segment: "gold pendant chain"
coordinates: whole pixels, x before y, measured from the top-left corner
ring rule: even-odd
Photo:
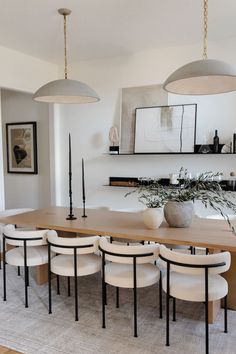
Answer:
[[[203,59],[207,59],[207,52],[208,38],[207,40],[208,34],[208,0],[203,0],[204,2],[204,28],[203,47]]]

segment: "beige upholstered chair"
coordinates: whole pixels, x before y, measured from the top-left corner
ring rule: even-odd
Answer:
[[[160,270],[152,263],[158,258],[159,252],[159,245],[129,245],[131,246],[113,244],[108,241],[106,237],[101,237],[99,244],[99,248],[102,253],[102,293],[103,315],[102,325],[105,329],[105,314],[106,292],[106,284],[108,284],[116,287],[116,307],[119,307],[119,288],[130,288],[134,289],[134,336],[137,337],[137,288],[146,287],[154,284],[158,282],[160,278]],[[162,317],[161,286],[160,288],[160,317]]]
[[[224,328],[225,334],[227,331],[227,305],[228,283],[220,274],[228,270],[230,266],[231,258],[229,251],[216,254],[206,255],[192,255],[182,254],[169,250],[164,245],[160,245],[160,258],[165,264],[167,269],[162,282],[163,289],[166,293],[166,345],[169,346],[169,301],[170,297],[188,301],[205,302],[205,339],[206,353],[209,353],[209,341],[208,318],[208,301],[218,300],[224,298],[224,311],[225,317]],[[173,318],[175,319],[175,305]]]
[[[27,208],[19,208],[17,209],[9,209],[2,211],[0,211],[0,217],[6,217],[15,215],[32,211],[35,209]],[[2,223],[0,223],[0,270],[1,268],[1,259],[2,241],[2,235],[3,227],[6,226]]]
[[[69,238],[58,237],[56,231],[52,230],[48,232],[48,236],[49,274],[48,285],[49,283],[49,314],[52,314],[51,280],[51,272],[57,275],[58,281],[60,276],[70,277],[74,277],[75,293],[75,320],[78,321],[78,302],[77,279],[79,277],[96,273],[101,270],[101,257],[94,253],[98,251],[99,237],[100,236]],[[55,252],[59,255],[51,259],[51,252]]]
[[[3,298],[6,302],[6,264],[19,267],[24,267],[25,289],[25,307],[28,307],[28,296],[29,274],[29,267],[36,266],[48,263],[48,255],[46,243],[47,233],[48,230],[19,231],[12,225],[6,225],[3,230],[3,294],[4,292]],[[15,246],[11,249],[6,251],[6,245]]]

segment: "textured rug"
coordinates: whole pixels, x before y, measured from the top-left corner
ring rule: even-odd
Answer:
[[[39,353],[45,354],[68,353],[107,353],[111,354],[120,353],[167,353],[171,354],[176,353],[199,354],[204,352],[204,311],[203,304],[177,301],[177,322],[171,322],[170,333],[170,347],[165,347],[165,318],[159,320],[158,313],[158,286],[138,290],[138,338],[133,338],[133,323],[132,290],[120,289],[120,309],[115,308],[115,289],[108,286],[108,304],[106,308],[106,329],[101,329],[101,287],[99,274],[79,279],[79,322],[74,322],[74,307],[73,286],[71,286],[71,297],[67,297],[66,281],[61,280],[61,295],[56,295],[55,284],[53,282],[53,313],[48,316],[48,294],[46,285],[40,286],[36,285],[33,279],[30,279],[29,296],[29,309],[24,309],[24,282],[22,277],[18,277],[15,268],[8,266],[7,270],[7,302],[0,301],[0,345],[6,346],[24,353],[34,354]],[[210,353],[221,354],[231,354],[236,353],[236,312],[232,311],[228,312],[229,334],[223,333],[223,311],[220,311],[215,324],[210,326]],[[2,271],[0,271],[0,279],[2,283]],[[0,284],[0,294],[2,294],[2,284]]]

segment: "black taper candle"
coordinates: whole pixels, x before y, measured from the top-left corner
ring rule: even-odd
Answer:
[[[84,169],[84,160],[82,157],[82,192],[83,208],[83,213],[82,217],[87,217],[87,215],[85,213],[85,201],[86,203],[85,194],[85,184]]]
[[[71,149],[71,137],[69,133],[69,191],[70,207],[68,217],[65,219],[70,220],[75,220],[76,218],[73,214],[73,210],[72,193],[72,166]]]

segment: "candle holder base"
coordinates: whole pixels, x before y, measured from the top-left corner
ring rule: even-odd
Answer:
[[[80,217],[86,218],[87,216],[88,215],[83,215]]]
[[[74,215],[67,215],[69,216],[65,219],[68,220],[74,220],[78,218],[74,217]]]

